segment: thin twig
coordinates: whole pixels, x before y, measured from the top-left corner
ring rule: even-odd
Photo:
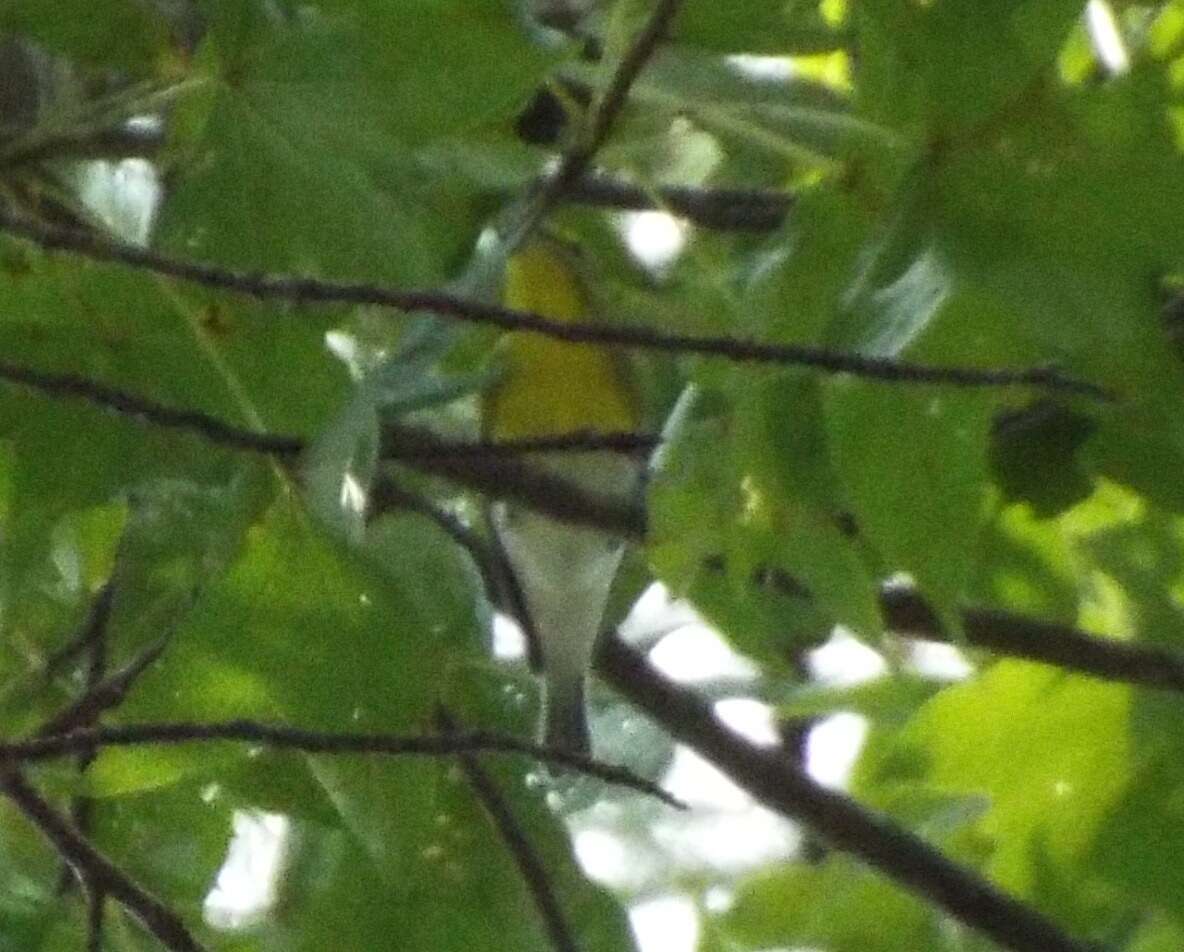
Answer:
[[[103,944],[104,923],[106,902],[106,895],[97,889],[87,890],[86,898],[87,908],[87,952],[101,952]]]
[[[638,503],[603,494],[585,491],[572,481],[516,459],[486,458],[455,459],[444,455],[429,455],[401,461],[419,471],[444,478],[493,498],[519,502],[560,521],[597,528],[620,537],[638,540],[644,538],[646,525],[645,508]],[[382,493],[383,480],[379,479],[373,491]]]
[[[18,771],[9,766],[0,769],[0,789],[76,871],[84,883],[119,902],[135,915],[142,923],[171,952],[203,952],[204,947],[198,943],[174,910],[147,892],[103,854],[63,816],[56,811],[25,779]]]
[[[463,773],[506,845],[517,866],[537,908],[553,949],[557,952],[579,952],[574,934],[559,903],[552,884],[549,872],[515,817],[508,803],[494,780],[484,769],[474,755],[466,753],[457,757]],[[442,707],[436,712],[437,723],[446,736],[455,736],[459,728],[453,716]]]
[[[969,608],[961,612],[966,643],[1001,654],[1051,665],[1108,680],[1126,682],[1148,687],[1184,692],[1184,655],[1170,648],[1092,635],[1072,627],[996,610]],[[886,626],[903,633],[945,641],[951,640],[936,615],[916,590],[900,586],[883,588],[879,601]]]
[[[240,719],[207,723],[167,722],[100,727],[75,730],[61,734],[0,743],[0,763],[30,763],[74,754],[92,747],[97,748],[232,741],[328,755],[364,754],[403,756],[449,757],[465,753],[517,754],[562,766],[609,783],[637,790],[672,806],[681,807],[680,802],[651,781],[641,778],[624,768],[556,748],[545,747],[510,735],[481,730],[470,730],[447,737],[434,735],[364,734],[332,733]]]
[[[782,225],[795,199],[792,194],[779,190],[718,187],[662,186],[650,189],[614,178],[605,173],[585,175],[567,186],[560,199],[564,202],[625,211],[662,210],[683,218],[698,226],[719,231],[747,231],[762,232],[774,230]]]
[[[598,660],[598,670],[624,695],[680,741],[690,746],[767,807],[803,824],[831,847],[851,854],[918,895],[935,904],[962,923],[984,933],[1005,948],[1022,952],[1095,952],[1094,946],[1074,939],[1035,908],[1006,893],[975,872],[952,861],[939,850],[886,817],[862,806],[846,795],[820,786],[777,748],[758,747],[729,729],[716,718],[712,705],[692,691],[672,683],[656,671],[644,657],[615,637],[604,638]]]
[[[587,121],[582,133],[564,154],[553,172],[540,182],[523,207],[521,216],[507,237],[509,247],[516,247],[564,196],[570,186],[585,175],[597,153],[609,136],[614,125],[627,100],[631,87],[654,52],[660,40],[666,35],[681,4],[681,0],[657,0],[654,10],[618,63]]]
[[[643,455],[653,450],[660,442],[659,435],[632,431],[599,432],[595,431],[577,431],[554,436],[505,439],[496,441],[484,440],[472,442],[447,441],[436,438],[431,445],[420,448],[414,445],[415,432],[397,425],[384,431],[380,452],[380,458],[397,458],[407,460],[424,460],[434,456],[447,456],[455,459],[491,457],[500,458],[528,456],[538,454],[597,452],[627,455]]]
[[[282,458],[295,456],[304,449],[304,443],[299,437],[253,432],[227,423],[214,416],[198,411],[174,408],[91,379],[72,374],[43,371],[0,361],[0,381],[27,387],[49,396],[77,398],[122,415],[161,427],[191,432],[214,444],[242,451],[260,453]]]
[[[54,226],[22,216],[5,207],[0,207],[0,229],[52,250],[67,250],[96,260],[112,262],[259,299],[275,299],[306,303],[342,303],[436,313],[469,323],[542,334],[559,340],[679,354],[693,354],[735,361],[809,367],[829,373],[845,373],[876,380],[917,384],[945,384],[970,387],[1030,386],[1108,400],[1114,396],[1103,387],[1066,376],[1049,367],[983,369],[964,367],[937,367],[807,346],[773,344],[728,337],[706,337],[673,334],[653,329],[609,324],[557,321],[535,312],[521,311],[436,290],[399,290],[376,285],[232,270],[174,258],[132,245],[113,241],[81,229]]]
[[[167,635],[150,644],[127,664],[109,676],[92,683],[82,696],[43,724],[36,732],[36,736],[60,735],[77,729],[91,727],[103,713],[121,704],[135,682],[160,656],[169,640]]]
[[[641,507],[586,493],[570,481],[519,461],[512,456],[541,451],[542,442],[501,451],[496,443],[468,443],[442,438],[425,427],[392,422],[384,428],[384,456],[431,475],[437,475],[495,498],[506,498],[532,505],[558,519],[635,537],[644,536],[644,512]],[[288,462],[306,449],[305,441],[294,435],[261,433],[234,426],[200,411],[180,410],[74,375],[47,373],[0,364],[0,379],[25,386],[52,397],[73,397],[153,425],[192,433],[210,443],[240,451],[265,454]],[[566,440],[548,440],[546,451],[585,451],[595,445],[597,439],[578,434]],[[620,436],[607,434],[605,449]],[[374,489],[380,495],[385,491],[382,479]],[[631,436],[620,442],[633,444]]]
[[[47,675],[55,675],[67,664],[101,637],[109,620],[113,605],[114,589],[113,584],[109,581],[102,585],[91,602],[84,622],[77,635],[49,657],[45,663],[45,671]]]

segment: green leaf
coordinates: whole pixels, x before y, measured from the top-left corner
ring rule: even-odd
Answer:
[[[828,26],[809,4],[802,4],[787,0],[739,0],[726,5],[698,2],[686,3],[674,23],[674,39],[702,48],[727,53],[763,53],[771,55],[804,54],[838,48],[842,44],[843,37]]]
[[[840,952],[906,952],[937,947],[939,924],[926,905],[881,878],[846,861],[833,858],[820,866],[800,865],[753,877],[741,887],[732,907],[721,918],[719,926],[725,936],[747,948],[818,946]]]
[[[656,59],[634,86],[633,95],[640,102],[669,115],[686,117],[721,141],[729,150],[754,149],[810,169],[831,169],[835,160],[857,155],[866,164],[892,156],[902,143],[894,132],[855,113],[844,95],[793,70],[784,79],[750,76],[729,62],[688,49],[675,49]]]
[[[164,242],[188,254],[264,268],[327,272],[335,276],[417,283],[438,281],[448,272],[449,262],[475,238],[478,198],[471,184],[456,179],[433,158],[419,159],[414,151],[444,136],[467,133],[508,120],[555,59],[530,45],[506,5],[496,1],[419,0],[396,7],[383,3],[344,4],[326,0],[291,20],[263,15],[253,4],[214,3],[209,37],[201,54],[206,86],[182,110],[174,152],[184,159],[177,185],[161,210]]]
[[[143,73],[149,69],[154,58],[164,52],[169,35],[167,22],[156,5],[129,0],[67,0],[49,5],[33,0],[6,0],[0,8],[0,31],[16,33],[41,42],[56,53],[91,64]]]
[[[999,663],[973,681],[945,689],[924,706],[906,729],[861,765],[856,788],[865,793],[886,792],[902,780],[922,781],[924,788],[947,795],[986,794],[991,807],[976,825],[993,843],[987,872],[1005,887],[1022,895],[1033,895],[1045,875],[1073,875],[1074,866],[1087,856],[1115,804],[1124,796],[1131,752],[1127,728],[1132,695],[1128,688],[1064,674],[1043,666],[1008,661]]]
[[[827,384],[826,405],[833,458],[859,530],[883,558],[889,570],[908,572],[940,612],[952,614],[974,563],[974,543],[985,514],[986,490],[986,437],[992,398],[984,394],[946,389],[911,389],[838,377]]]
[[[832,573],[850,578],[853,566],[842,561],[847,554],[839,541],[831,537],[821,515],[805,511],[796,526],[777,525],[746,503],[739,455],[731,448],[730,420],[713,405],[718,395],[699,395],[680,424],[670,430],[649,487],[651,529],[647,549],[657,576],[678,596],[686,597],[733,642],[737,648],[783,671],[789,658],[824,640],[833,625],[819,602],[792,572],[815,568],[801,558],[810,541],[829,543],[832,560],[820,571],[823,578]],[[717,453],[698,452],[704,445],[716,446]]]
[[[742,484],[747,488],[746,513],[739,518],[749,532],[748,545],[738,554],[741,566],[756,574],[775,567],[799,582],[825,615],[870,639],[877,637],[881,628],[875,582],[852,535],[844,532],[845,500],[837,496],[838,481],[830,463],[823,410],[816,383],[798,373],[780,373],[758,380],[740,400],[737,438]]]
[[[939,131],[955,131],[986,119],[997,110],[1013,104],[1041,73],[1054,64],[1060,46],[1080,12],[1080,5],[1068,1],[1012,0],[985,5],[969,0],[948,0],[922,6],[902,0],[877,0],[856,6],[855,20],[860,32],[862,52],[859,85],[864,105],[873,116],[904,125],[923,122]]]

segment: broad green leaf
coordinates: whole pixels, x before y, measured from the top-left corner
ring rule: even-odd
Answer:
[[[758,252],[742,305],[760,336],[789,343],[820,343],[829,339],[824,336],[842,306],[861,248],[870,231],[872,218],[854,197],[828,186],[805,189],[796,201],[784,230]]]
[[[648,489],[652,524],[647,549],[657,576],[678,596],[686,597],[740,649],[783,671],[788,658],[822,641],[834,623],[825,616],[825,607],[793,573],[816,568],[802,559],[809,542],[829,544],[831,558],[819,574],[825,579],[831,572],[846,580],[854,574],[839,540],[829,535],[822,515],[803,511],[795,538],[792,526],[777,525],[746,503],[746,493],[729,417],[711,412],[712,397],[704,397],[699,406],[669,437]],[[715,453],[698,452],[705,445],[715,446]]]
[[[921,122],[938,131],[956,131],[986,119],[1004,107],[1023,108],[1021,96],[1042,73],[1054,64],[1060,46],[1080,12],[1080,5],[1069,1],[1012,0],[986,5],[969,0],[948,0],[922,5],[900,0],[877,0],[855,6],[854,21],[860,31],[861,64],[858,85],[864,107],[875,117],[903,125]]]
[[[1073,567],[1074,552],[1069,534],[1057,520],[1039,518],[1025,502],[999,508],[983,528],[977,563],[973,570],[966,593],[968,603],[1020,612],[1047,621],[1073,622],[1076,618],[1079,598]]]
[[[831,465],[822,408],[816,388],[802,376],[777,374],[759,381],[741,398],[737,429],[737,448],[745,493],[745,512],[738,519],[748,532],[748,545],[736,555],[740,566],[759,577],[761,572],[775,567],[797,581],[825,615],[872,640],[880,633],[881,624],[876,597],[876,583],[852,534],[844,533],[845,509]]]
[[[293,19],[265,15],[252,4],[214,3],[209,36],[200,58],[205,85],[180,114],[175,152],[182,162],[178,182],[161,212],[164,242],[188,254],[272,269],[321,272],[338,276],[413,283],[436,282],[448,273],[450,262],[476,237],[477,196],[472,185],[444,175],[437,158],[419,159],[414,151],[443,136],[466,133],[507,121],[554,60],[530,45],[507,5],[494,1],[425,0],[394,6],[383,3],[344,4],[326,0]]]
[[[911,389],[838,377],[828,383],[825,401],[833,459],[859,531],[880,554],[889,570],[908,572],[941,613],[952,612],[966,583],[974,560],[976,539],[986,511],[986,434],[992,397],[978,393],[935,388]]]
[[[1007,660],[970,682],[948,688],[932,699],[894,741],[867,757],[861,766],[856,788],[870,794],[902,780],[920,781],[925,789],[948,795],[982,794],[988,798],[989,809],[976,826],[993,844],[987,870],[1005,887],[1027,896],[1037,892],[1045,865],[1065,876],[1092,850],[1097,835],[1125,791],[1131,746],[1129,724],[1132,696],[1129,688],[1068,675],[1037,665]]]
[[[671,116],[684,116],[717,138],[729,150],[755,150],[781,159],[791,168],[829,170],[836,160],[858,155],[863,163],[891,157],[903,143],[894,131],[855,114],[846,98],[832,89],[790,69],[785,77],[771,78],[746,74],[737,64],[684,49],[677,49],[659,56],[634,87],[634,98],[643,104]]]
[[[124,0],[65,0],[48,5],[34,0],[6,0],[0,7],[0,31],[17,33],[40,42],[55,53],[89,64],[144,73],[151,67],[152,61],[166,50],[169,37],[168,23],[160,9],[161,5]]]
[[[852,686],[834,687],[807,685],[795,690],[776,706],[781,717],[807,717],[831,714],[842,711],[860,714],[876,722],[892,724],[902,723],[912,716],[919,707],[943,687],[941,683],[907,673],[896,673]]]
[[[818,946],[839,952],[906,952],[937,947],[939,926],[933,913],[922,902],[853,863],[834,858],[819,866],[803,864],[756,876],[742,885],[739,895],[718,924],[725,936],[747,948]]]
[[[677,40],[702,48],[727,53],[760,53],[774,55],[804,54],[838,48],[843,43],[843,37],[835,31],[812,9],[813,5],[796,3],[791,0],[742,0],[725,5],[697,0],[691,0],[679,11],[674,27],[674,35]]]
[[[1122,594],[1131,627],[1138,637],[1149,642],[1179,646],[1184,643],[1184,611],[1181,606],[1181,597],[1184,593],[1184,531],[1179,518],[1151,510],[1142,512],[1138,517],[1122,524],[1104,528],[1085,537],[1080,544],[1094,564],[1115,582]]]

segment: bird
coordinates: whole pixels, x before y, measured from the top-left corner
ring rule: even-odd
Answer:
[[[511,570],[524,607],[532,660],[541,671],[542,689],[540,744],[587,757],[592,751],[585,704],[586,681],[613,581],[624,553],[624,542],[599,529],[565,523],[518,502],[498,501],[491,506],[490,518],[497,543]],[[482,400],[482,430],[487,440],[504,441],[636,431],[642,418],[641,402],[632,366],[621,353],[602,345],[566,342],[532,331],[511,331],[500,340],[496,350],[498,374]],[[566,323],[588,320],[588,295],[567,247],[548,237],[533,240],[507,258],[502,299],[507,306]],[[552,450],[529,456],[530,463],[590,494],[625,500],[640,490],[641,464],[635,457],[605,450]]]

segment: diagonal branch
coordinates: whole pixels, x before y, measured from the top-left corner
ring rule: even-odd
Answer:
[[[63,816],[56,811],[27,781],[17,770],[7,766],[0,768],[0,790],[49,841],[65,861],[75,869],[84,883],[99,894],[114,898],[130,910],[165,947],[173,952],[203,952],[204,947],[199,944],[175,912],[136,883],[103,854]]]
[[[523,755],[650,795],[671,806],[682,807],[680,802],[655,784],[624,768],[557,748],[548,748],[511,735],[482,730],[469,730],[448,735],[357,734],[324,732],[241,719],[209,723],[163,722],[79,729],[63,733],[0,743],[0,770],[4,764],[29,763],[75,754],[93,748],[183,744],[228,741],[327,755],[368,754],[387,756],[453,757],[466,753],[494,753]]]
[[[668,333],[655,329],[611,324],[556,321],[536,312],[522,311],[435,290],[399,290],[376,285],[232,270],[171,257],[79,229],[49,225],[0,207],[0,229],[51,250],[65,250],[96,260],[117,263],[209,287],[257,298],[309,303],[341,303],[435,313],[469,323],[517,331],[529,331],[567,342],[722,358],[730,361],[806,367],[829,373],[846,373],[887,382],[978,387],[1026,386],[1077,394],[1099,400],[1112,400],[1115,395],[1095,384],[1069,377],[1049,366],[986,369],[954,366],[940,367],[836,351],[820,347],[774,344],[729,337],[707,337]]]
[[[555,894],[549,872],[516,819],[505,797],[474,755],[466,753],[458,757],[464,775],[504,841],[520,872],[542,919],[553,949],[557,952],[577,952],[578,946],[571,928]],[[437,711],[437,722],[445,734],[454,734],[458,729],[457,722],[446,709],[442,708]]]
[[[597,669],[613,686],[678,740],[689,745],[767,807],[806,826],[830,846],[849,853],[1013,952],[1096,952],[1093,946],[1073,938],[1033,907],[1008,894],[879,813],[872,812],[845,795],[820,786],[778,749],[759,747],[732,732],[717,719],[709,702],[661,676],[644,657],[615,637],[604,638]]]
[[[597,153],[607,140],[618,117],[625,105],[631,87],[671,26],[682,0],[657,0],[650,16],[622,56],[589,117],[581,134],[561,158],[558,165],[550,175],[540,181],[532,194],[528,196],[519,219],[513,223],[506,238],[507,245],[512,248],[518,246],[555,205],[564,198],[569,188],[585,175]]]
[[[92,726],[104,712],[120,705],[137,680],[160,656],[170,639],[167,635],[150,644],[127,664],[107,677],[96,680],[89,686],[83,695],[47,721],[38,730],[36,736],[56,736],[73,730]]]

